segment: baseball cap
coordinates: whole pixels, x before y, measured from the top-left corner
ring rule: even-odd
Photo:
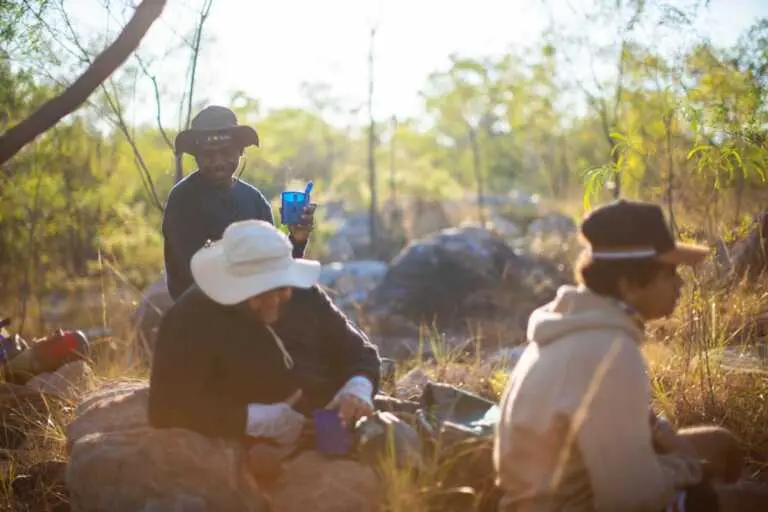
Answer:
[[[684,265],[693,265],[703,260],[710,250],[707,246],[682,243],[675,240],[668,227],[661,207],[651,203],[629,201],[622,199],[596,209],[587,215],[581,224],[581,234],[590,246],[592,259],[600,260],[651,259],[666,263]]]
[[[202,148],[206,147],[233,144],[242,148],[253,145],[259,147],[259,135],[252,127],[238,124],[237,118],[233,111],[225,107],[215,105],[211,105],[200,111],[193,119],[189,129],[179,133],[175,140],[175,150],[177,154],[185,153],[194,154]]]

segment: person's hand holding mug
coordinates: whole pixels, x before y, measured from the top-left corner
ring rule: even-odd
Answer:
[[[293,240],[300,243],[307,241],[314,228],[314,215],[317,205],[316,203],[310,203],[309,205],[305,206],[299,224],[288,225],[290,236]]]
[[[358,375],[351,378],[344,385],[337,393],[334,398],[326,407],[326,409],[332,409],[337,408],[339,412],[339,417],[343,426],[347,426],[355,423],[359,419],[373,413],[373,405],[372,401],[373,389],[373,385],[369,379],[363,376]]]

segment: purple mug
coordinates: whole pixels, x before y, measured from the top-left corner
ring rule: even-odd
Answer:
[[[332,456],[342,456],[348,454],[352,448],[354,439],[353,433],[349,429],[342,425],[337,410],[318,409],[314,411],[315,435],[315,447],[317,451],[325,455]]]

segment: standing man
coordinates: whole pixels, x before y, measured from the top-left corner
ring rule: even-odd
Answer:
[[[175,141],[176,154],[188,153],[195,157],[199,169],[177,183],[170,191],[163,219],[164,255],[169,295],[175,302],[193,283],[190,267],[191,257],[207,240],[220,240],[225,229],[233,222],[250,219],[262,220],[274,225],[274,220],[270,204],[257,188],[234,176],[245,148],[249,146],[260,146],[257,131],[249,126],[239,125],[235,114],[229,109],[219,106],[207,106],[192,121],[190,129],[179,133]],[[302,258],[314,223],[314,204],[306,209],[302,224],[288,226],[294,258]]]

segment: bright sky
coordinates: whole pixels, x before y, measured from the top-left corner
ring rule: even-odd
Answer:
[[[547,20],[542,14],[540,0],[342,0],[214,0],[211,15],[205,26],[208,39],[199,67],[195,99],[226,103],[233,90],[240,89],[261,101],[265,108],[304,104],[299,85],[304,81],[329,83],[335,95],[343,97],[351,104],[363,104],[367,95],[369,31],[372,21],[380,21],[376,39],[375,112],[378,118],[419,114],[419,94],[430,72],[444,66],[452,51],[467,55],[498,54],[511,45],[526,45],[534,42]],[[696,30],[721,45],[731,44],[757,17],[768,16],[768,0],[711,0],[709,9]],[[174,32],[187,33],[191,28],[202,0],[170,0],[166,11],[141,48],[142,53],[161,51],[179,37]],[[182,91],[188,54],[177,51],[178,58],[153,67],[164,89]],[[92,27],[103,27],[105,18],[100,0],[67,0],[65,5],[82,22],[86,20]],[[136,120],[152,120],[155,106],[150,103],[136,112]],[[163,117],[173,116],[178,109],[172,100]],[[554,0],[562,4],[569,0]]]

